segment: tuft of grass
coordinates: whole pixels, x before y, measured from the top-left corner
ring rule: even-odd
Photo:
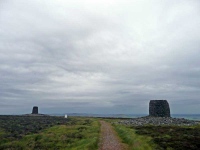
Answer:
[[[113,124],[114,127],[120,137],[124,143],[128,144],[129,145],[129,149],[132,150],[154,150],[156,146],[151,140],[151,137],[138,135],[135,132],[135,130],[129,127],[121,125],[115,124]]]

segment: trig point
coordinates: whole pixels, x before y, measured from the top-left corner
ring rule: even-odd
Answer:
[[[38,107],[36,106],[34,106],[32,110],[32,114],[38,114]]]
[[[168,103],[167,100],[150,100],[149,107],[149,116],[154,117],[170,117],[170,108]]]

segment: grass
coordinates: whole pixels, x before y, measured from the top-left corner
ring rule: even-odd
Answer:
[[[151,125],[143,126],[129,126],[114,124],[115,129],[123,141],[125,143],[129,145],[129,149],[138,150],[155,150],[153,149],[160,150],[195,150],[199,149],[200,145],[200,125],[192,126],[155,126]]]
[[[70,119],[66,119],[63,117],[44,116],[40,117],[39,116],[35,117],[27,116],[14,116],[10,115],[6,116],[0,115],[0,129],[3,129],[6,133],[6,135],[4,136],[0,136],[0,141],[6,140],[11,141],[19,139],[21,139],[23,136],[35,133],[37,133],[47,128],[51,127],[55,125],[64,124],[70,122]]]
[[[35,150],[39,149],[48,150],[64,149],[71,150],[94,150],[98,149],[99,136],[100,128],[99,120],[103,120],[107,121],[111,123],[122,119],[104,118],[97,118],[75,117],[71,117],[67,119],[60,117],[37,117],[15,116],[0,116],[0,149],[19,150]],[[200,125],[190,127],[186,126],[129,126],[114,124],[114,128],[117,132],[122,141],[128,145],[130,150],[150,150],[154,149],[159,150],[197,150],[200,146]]]
[[[100,127],[99,121],[95,119],[83,118],[72,118],[68,123],[61,125],[57,125],[46,129],[40,132],[39,133],[26,135],[20,139],[3,143],[0,144],[0,149],[22,149],[31,150],[35,149],[52,150],[58,149],[77,150],[94,150],[98,148],[99,131]]]
[[[155,148],[155,144],[151,141],[151,138],[147,136],[143,136],[139,135],[136,134],[134,129],[130,128],[127,126],[120,125],[116,124],[113,125],[118,134],[124,143],[125,143],[129,145],[129,149],[132,150],[153,150]]]
[[[136,129],[136,133],[140,135],[147,136],[151,136],[153,142],[160,146],[158,147],[160,148],[156,148],[161,150],[165,149],[184,150],[195,150],[199,149],[200,145],[200,125],[196,125],[198,126],[189,126],[191,127],[185,126],[145,126],[131,127],[135,129]]]

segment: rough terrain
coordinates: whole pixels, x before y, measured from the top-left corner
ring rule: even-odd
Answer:
[[[101,125],[101,137],[99,147],[100,147],[99,150],[125,150],[127,149],[125,144],[121,143],[121,142],[119,138],[117,135],[117,134],[114,130],[110,124],[104,121],[100,121]]]
[[[119,121],[118,123],[120,124],[131,125],[139,126],[148,125],[156,125],[154,126],[163,125],[172,125],[183,126],[187,126],[196,125],[200,123],[199,121],[190,120],[182,118],[178,118],[164,117],[152,117],[148,116],[146,117],[134,118],[132,119]]]

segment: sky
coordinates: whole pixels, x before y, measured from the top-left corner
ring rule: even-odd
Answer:
[[[149,100],[168,100],[171,109],[171,113],[182,114],[200,114],[200,16],[200,0],[194,0],[108,0],[38,0],[0,0],[0,114],[23,114],[32,112],[32,106],[39,106],[39,113],[94,113],[103,114],[107,113],[124,114],[148,114]]]

